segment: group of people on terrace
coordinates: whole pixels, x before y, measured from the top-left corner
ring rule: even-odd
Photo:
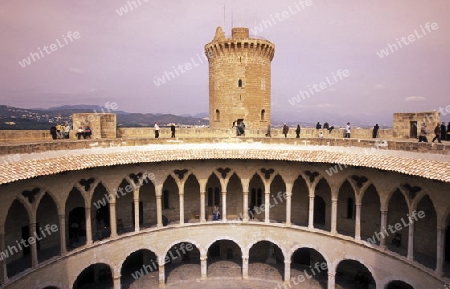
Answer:
[[[50,128],[50,133],[52,137],[53,140],[60,139],[68,139],[69,137],[69,133],[71,129],[70,125],[67,123],[65,124],[59,124],[55,125]]]
[[[50,129],[50,133],[52,137],[53,140],[60,139],[69,139],[70,135],[70,131],[72,130],[71,126],[67,123],[65,125],[61,124],[56,125],[51,127]],[[84,126],[86,127],[79,126],[76,135],[79,140],[82,138],[84,139],[89,138],[90,140],[92,132],[90,126]]]
[[[159,138],[160,132],[160,127],[158,122],[155,122],[154,126],[155,138]],[[171,123],[170,126],[171,134],[171,138],[176,138],[175,134],[176,132],[176,128],[174,123]]]
[[[433,139],[432,140],[433,144],[437,139],[438,143],[442,143],[442,140],[450,141],[450,121],[446,127],[445,122],[441,122],[443,123],[437,123],[434,129],[434,133],[435,135]],[[425,122],[422,124],[419,136],[419,143],[422,142],[428,142],[428,140],[427,136],[429,133],[429,131]]]
[[[92,133],[91,128],[88,126],[87,126],[83,129],[82,125],[81,127],[80,125],[77,131],[77,139],[81,139],[82,136],[83,138],[84,139],[89,138],[90,140]]]

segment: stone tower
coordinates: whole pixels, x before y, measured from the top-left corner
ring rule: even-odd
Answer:
[[[271,120],[271,62],[274,56],[275,45],[269,41],[261,38],[250,38],[248,28],[232,28],[232,37],[226,37],[221,27],[217,27],[213,41],[205,45],[205,52],[209,62],[209,109],[210,127],[215,129],[226,128],[231,128],[234,121],[240,122],[244,121],[247,129],[266,129]]]

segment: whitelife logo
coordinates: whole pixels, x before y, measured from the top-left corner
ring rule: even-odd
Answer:
[[[30,52],[28,57],[18,62],[21,67],[24,68],[30,65],[38,60],[45,57],[47,55],[49,55],[59,49],[71,43],[75,40],[80,38],[80,32],[76,31],[72,33],[72,31],[69,31],[66,35],[62,35],[62,40],[60,41],[57,37],[56,41],[56,45],[55,43],[48,45],[50,46],[45,46],[41,49],[42,48],[38,47],[38,52]],[[45,50],[45,55],[44,53]]]
[[[425,29],[421,24],[420,29],[422,33],[418,33],[417,28],[412,35],[411,33],[408,37],[403,36],[400,40],[396,37],[397,44],[393,44],[389,43],[387,47],[383,49],[376,53],[380,59],[386,57],[392,53],[399,50],[401,48],[403,48],[403,45],[406,46],[415,41],[427,35],[433,31],[438,29],[439,28],[437,23],[435,22],[432,23],[428,22],[425,25]]]

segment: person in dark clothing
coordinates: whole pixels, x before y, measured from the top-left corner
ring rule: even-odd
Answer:
[[[232,128],[235,128],[236,130],[236,136],[240,136],[241,134],[238,122],[236,121],[234,121],[233,124]]]
[[[321,129],[322,127],[322,126],[319,121],[316,125],[316,129]]]
[[[432,141],[433,142],[437,139],[440,144],[441,142],[441,134],[440,125],[438,122],[437,125],[434,130],[435,136]]]
[[[285,122],[283,126],[282,132],[285,136],[286,139],[287,137],[287,133],[288,135],[289,128]]]
[[[446,140],[446,127],[445,122],[442,122],[440,127],[441,133],[441,140]]]
[[[162,224],[163,226],[167,226],[169,223],[169,219],[164,215],[162,215]]]
[[[175,138],[175,125],[172,123],[170,127],[171,131],[171,138]]]
[[[299,138],[300,136],[301,129],[299,124],[298,123],[295,133],[296,131],[296,138]]]
[[[85,130],[84,131],[84,136],[83,134],[84,139],[89,138],[90,140],[92,132],[89,126],[86,126]]]
[[[372,139],[373,138],[377,138],[378,130],[379,130],[379,126],[380,125],[376,124],[373,129]]]
[[[329,130],[329,123],[327,122],[325,122],[323,126],[323,128]]]
[[[51,135],[53,140],[55,140],[57,137],[57,131],[56,126],[52,126],[50,129],[50,133]]]
[[[158,122],[155,122],[154,129],[155,134],[155,138],[159,138],[159,132],[160,128]]]
[[[245,125],[243,121],[241,121],[238,126],[239,131],[240,135],[246,136],[245,135]]]
[[[449,140],[450,140],[450,121],[447,126],[447,132],[446,139]]]
[[[265,135],[267,137],[271,137],[271,128],[269,124],[267,130],[267,131]]]

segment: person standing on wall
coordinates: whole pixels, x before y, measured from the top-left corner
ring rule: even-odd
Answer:
[[[446,127],[445,122],[442,122],[440,127],[441,133],[441,140],[446,140]]]
[[[380,125],[376,124],[373,129],[372,139],[373,138],[377,138],[378,130],[379,130],[379,126]]]
[[[159,132],[160,128],[159,127],[158,122],[155,122],[154,128],[155,130],[155,138],[159,138]]]
[[[300,134],[301,130],[300,126],[298,123],[295,133],[296,131],[296,138],[300,138]]]
[[[172,123],[170,128],[171,130],[171,138],[175,138],[175,125],[176,124]]]
[[[440,144],[441,142],[441,132],[440,125],[438,122],[437,125],[434,130],[435,136],[432,140],[433,143],[436,139],[437,139]]]
[[[422,142],[428,142],[428,140],[426,136],[428,133],[427,128],[425,123],[423,123],[421,129],[419,136],[419,143]]]
[[[347,138],[350,138],[351,133],[351,129],[350,122],[348,122],[345,129],[345,136],[343,137]]]
[[[287,133],[288,135],[289,128],[285,122],[283,126],[282,132],[285,136],[286,139],[287,137]]]

